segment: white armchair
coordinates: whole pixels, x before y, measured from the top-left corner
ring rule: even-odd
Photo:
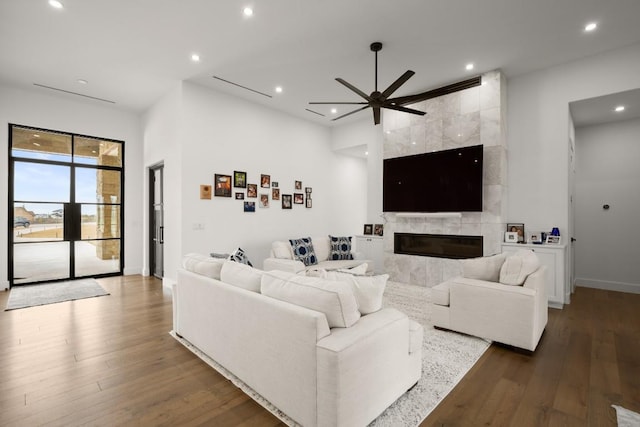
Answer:
[[[536,348],[547,322],[548,310],[546,290],[546,267],[540,266],[534,253],[530,251],[520,251],[508,259],[504,254],[489,257],[463,261],[464,277],[458,277],[440,284],[432,288],[432,319],[434,326],[488,339],[532,351]]]

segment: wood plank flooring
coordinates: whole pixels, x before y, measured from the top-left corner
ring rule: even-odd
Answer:
[[[140,425],[145,426],[274,426],[283,424],[168,335],[172,325],[171,296],[165,293],[159,280],[137,276],[98,279],[111,296],[94,298],[0,313],[0,426]],[[579,288],[563,311],[550,309],[549,323],[538,349],[533,355],[493,344],[461,382],[429,416],[421,426],[475,426],[480,425],[511,426],[615,426],[615,411],[609,406],[615,403],[640,413],[640,295]],[[6,306],[8,292],[0,292],[0,309]]]

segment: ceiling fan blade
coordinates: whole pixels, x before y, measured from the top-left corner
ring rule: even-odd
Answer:
[[[309,104],[318,105],[364,105],[369,103],[367,102],[309,102]]]
[[[420,115],[425,116],[426,112],[397,105],[391,104],[383,104],[381,108],[385,108],[403,112],[408,113]]]
[[[408,70],[394,82],[382,93],[382,97],[385,99],[391,95],[410,78],[415,74],[415,72],[410,70]]]
[[[370,96],[344,80],[340,78],[336,78],[336,82],[337,81],[356,93],[368,101],[370,101]]]
[[[480,75],[472,78],[442,87],[417,94],[401,97],[391,99],[387,99],[387,102],[391,102],[396,105],[402,105],[411,104],[419,102],[452,93],[465,89],[478,86],[481,84],[481,80]]]
[[[367,108],[369,108],[369,106],[368,105],[363,107],[352,111],[342,115],[331,120],[334,121],[345,117],[363,110]]]
[[[380,108],[381,107],[373,107],[374,124],[376,125],[380,124],[381,115]]]

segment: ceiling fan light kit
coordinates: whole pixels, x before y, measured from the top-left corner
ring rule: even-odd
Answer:
[[[374,124],[377,125],[380,123],[382,108],[423,116],[427,113],[426,112],[406,107],[403,105],[416,103],[421,101],[468,88],[480,85],[480,76],[476,77],[437,89],[413,95],[393,98],[388,98],[410,78],[416,73],[411,70],[407,71],[382,92],[378,92],[378,60],[377,55],[383,46],[381,42],[372,42],[369,49],[375,53],[375,90],[369,95],[341,78],[336,78],[337,81],[358,95],[366,101],[362,102],[310,102],[311,105],[363,105],[358,108],[335,118],[330,120],[335,121],[372,107],[373,112]]]

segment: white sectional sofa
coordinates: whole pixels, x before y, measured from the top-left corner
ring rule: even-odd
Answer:
[[[531,351],[535,350],[547,323],[548,313],[546,273],[546,267],[540,265],[532,251],[520,251],[508,258],[505,254],[462,261],[464,272],[463,276],[446,281],[432,288],[432,321],[434,326],[488,339]]]
[[[352,252],[353,259],[334,260],[330,259],[331,247],[329,236],[312,236],[311,238],[318,262],[315,264],[307,266],[295,257],[292,247],[289,241],[273,241],[270,253],[270,257],[264,260],[263,267],[265,271],[277,270],[298,273],[306,270],[315,269],[331,270],[346,269],[356,267],[365,263],[367,264],[367,272],[370,273],[374,271],[373,260],[365,259],[357,252]]]
[[[184,269],[178,270],[177,283],[173,286],[174,304],[174,332],[232,373],[296,422],[304,426],[365,426],[416,383],[421,375],[422,326],[395,309],[387,308],[361,316],[351,288],[324,279],[308,277],[282,272],[266,272],[230,261],[203,258],[183,261]]]

